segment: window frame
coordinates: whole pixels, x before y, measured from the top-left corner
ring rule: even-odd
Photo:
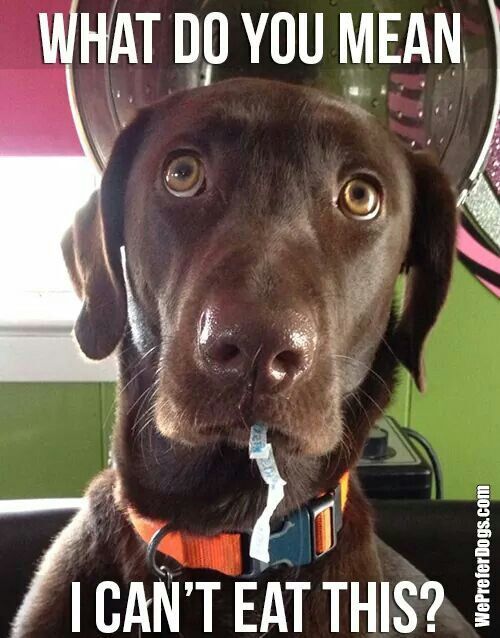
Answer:
[[[58,271],[54,271],[54,281],[48,281],[47,289],[40,288],[39,282],[34,278],[32,289],[27,289],[25,271],[20,274],[18,284],[9,285],[8,277],[4,277],[0,290],[0,382],[104,382],[115,381],[117,376],[116,360],[113,356],[102,362],[91,362],[83,356],[72,334],[74,321],[79,311],[80,303],[68,282],[68,288],[52,285],[58,278]],[[22,157],[2,157],[1,162],[26,160],[25,167],[29,167],[29,162],[48,162],[48,174],[57,165],[57,161],[70,161],[76,158]],[[92,190],[99,187],[99,177],[92,166],[90,171],[84,163],[90,161],[82,157],[82,165],[85,169],[82,193],[90,186]],[[15,199],[7,191],[5,204],[9,214],[15,214]],[[72,202],[68,217],[68,225],[76,209],[72,210],[76,202]],[[21,242],[21,237],[17,238],[15,223],[12,241]],[[30,212],[21,212],[29,221]],[[49,266],[47,271],[49,279],[52,274]],[[61,269],[65,268],[60,255]],[[53,192],[47,189],[51,198]],[[54,225],[60,225],[60,218]],[[83,206],[85,200],[78,203]]]

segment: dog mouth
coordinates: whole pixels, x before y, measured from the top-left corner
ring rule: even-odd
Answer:
[[[225,426],[210,424],[203,425],[197,433],[197,437],[200,443],[227,444],[240,449],[248,448],[251,426],[244,422],[237,422],[229,429]],[[301,442],[298,438],[291,435],[278,426],[273,425],[262,419],[255,419],[252,424],[263,423],[268,427],[268,440],[277,448],[284,450],[291,455],[300,454],[301,448]]]
[[[300,437],[295,434],[287,416],[281,413],[271,401],[260,401],[257,409],[250,398],[232,405],[222,402],[220,406],[210,409],[205,413],[198,408],[197,415],[193,423],[186,423],[184,427],[177,428],[174,437],[182,442],[195,446],[211,444],[217,445],[222,444],[241,449],[248,447],[251,427],[257,423],[262,423],[267,425],[269,441],[290,452],[298,452],[301,447]]]
[[[329,417],[317,410],[312,411],[302,408],[285,397],[255,397],[248,391],[242,400],[229,400],[227,396],[215,402],[201,400],[193,410],[191,419],[186,409],[177,409],[169,402],[164,401],[158,406],[156,423],[161,433],[168,438],[192,447],[228,445],[238,449],[248,449],[251,427],[257,423],[262,423],[267,426],[269,442],[288,456],[320,456],[336,447],[341,438],[342,433],[341,418],[334,412]]]

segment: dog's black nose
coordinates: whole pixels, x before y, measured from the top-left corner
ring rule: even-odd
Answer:
[[[291,310],[273,313],[263,313],[255,304],[221,301],[212,303],[205,308],[200,321],[198,335],[198,345],[201,363],[207,373],[214,379],[224,382],[234,382],[246,379],[255,384],[255,391],[262,393],[279,392],[289,388],[308,372],[312,365],[317,339],[317,335],[311,320],[302,314]]]

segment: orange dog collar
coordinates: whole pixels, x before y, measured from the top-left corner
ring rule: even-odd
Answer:
[[[346,471],[335,489],[315,499],[286,517],[279,529],[271,534],[269,547],[270,563],[262,563],[250,557],[248,553],[250,534],[224,533],[212,537],[192,535],[186,532],[174,531],[166,534],[157,547],[158,551],[174,559],[183,567],[211,569],[233,577],[256,577],[271,565],[284,564],[299,566],[310,564],[334,548],[337,543],[337,536],[342,526],[342,514],[347,501],[349,477]],[[128,513],[130,521],[135,530],[145,543],[149,544],[155,534],[167,525],[167,521],[154,521],[143,517],[130,507]]]

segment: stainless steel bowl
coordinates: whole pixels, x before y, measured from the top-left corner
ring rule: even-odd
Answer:
[[[105,165],[118,131],[130,121],[137,109],[179,89],[208,84],[228,77],[256,75],[312,85],[342,96],[373,112],[413,148],[429,147],[435,150],[456,187],[461,203],[482,173],[498,116],[499,93],[499,47],[495,8],[492,0],[443,0],[438,2],[422,0],[360,0],[356,5],[356,14],[366,11],[397,11],[402,13],[400,37],[406,32],[406,22],[411,12],[425,12],[430,19],[435,11],[460,12],[462,16],[463,59],[461,64],[365,65],[338,64],[338,35],[334,27],[325,30],[325,56],[322,63],[313,67],[297,63],[282,67],[265,58],[260,65],[250,65],[247,45],[239,13],[284,10],[283,2],[257,0],[149,0],[147,10],[161,12],[163,20],[154,27],[154,52],[152,65],[120,63],[115,65],[75,64],[69,69],[68,78],[73,111],[83,145],[100,169]],[[214,10],[226,12],[230,22],[230,58],[224,65],[212,66],[202,62],[185,65],[173,65],[173,12],[188,11],[202,16]],[[339,12],[352,10],[352,2],[346,0],[288,0],[286,11],[323,12],[325,25],[337,25]],[[106,12],[112,17],[118,12],[144,11],[144,1],[135,0],[74,0],[72,10],[91,13]]]

